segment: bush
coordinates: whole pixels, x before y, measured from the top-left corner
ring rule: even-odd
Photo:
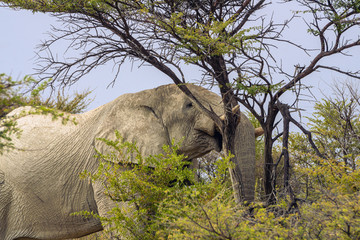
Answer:
[[[120,204],[110,212],[108,217],[94,216],[101,219],[104,225],[111,226],[110,230],[116,229],[117,233],[127,239],[148,239],[167,238],[176,226],[176,221],[181,217],[186,217],[187,211],[191,212],[200,205],[204,206],[218,197],[231,199],[231,185],[227,179],[227,169],[230,164],[228,160],[220,160],[216,162],[217,167],[216,176],[208,176],[206,181],[195,181],[196,170],[189,168],[189,163],[183,155],[177,154],[178,144],[173,143],[173,147],[163,146],[164,154],[143,158],[140,154],[136,145],[125,141],[116,133],[117,137],[115,141],[100,139],[113,149],[109,154],[98,153],[100,164],[97,174],[84,173],[84,176],[90,176],[93,181],[101,181],[106,189],[106,194],[113,200]],[[90,213],[81,213],[88,215],[94,215]]]
[[[188,163],[184,157],[177,154],[177,144],[173,147],[165,146],[163,154],[142,158],[135,144],[124,141],[117,132],[117,139],[113,141],[100,139],[113,149],[109,154],[97,153],[101,163],[97,173],[92,175],[88,173],[84,176],[90,176],[93,181],[101,181],[106,189],[106,194],[119,204],[109,212],[109,217],[102,217],[89,213],[80,213],[100,218],[104,225],[110,226],[110,230],[127,239],[315,239],[360,239],[360,209],[359,200],[360,170],[355,171],[337,161],[319,159],[311,155],[302,156],[318,164],[299,165],[294,166],[294,173],[307,179],[310,193],[303,200],[296,211],[290,211],[287,207],[287,199],[279,199],[278,205],[265,207],[260,203],[254,203],[249,206],[238,205],[233,201],[231,185],[229,181],[227,168],[232,166],[228,160],[219,158],[215,162],[214,175],[207,175],[198,181],[194,180],[195,170],[188,168]]]

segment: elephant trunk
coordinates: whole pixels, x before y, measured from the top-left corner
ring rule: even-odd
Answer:
[[[243,194],[243,200],[249,202],[253,202],[255,195],[255,133],[254,128],[251,123],[246,117],[245,115],[241,113],[240,121],[236,129],[235,144],[235,156],[236,160],[240,167]]]

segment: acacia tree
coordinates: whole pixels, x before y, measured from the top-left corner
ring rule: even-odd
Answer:
[[[284,93],[294,89],[314,72],[322,69],[335,71],[351,77],[359,78],[359,71],[350,71],[327,65],[322,65],[319,61],[333,55],[340,54],[353,47],[360,45],[358,37],[352,38],[346,33],[359,26],[359,1],[298,0],[295,4],[289,1],[283,2],[296,7],[291,18],[281,23],[276,23],[262,12],[273,6],[271,2],[263,0],[125,0],[38,0],[1,0],[2,5],[16,8],[29,9],[36,12],[50,12],[65,24],[60,28],[54,29],[52,38],[44,43],[42,50],[46,52],[40,72],[45,79],[51,77],[65,85],[73,83],[97,66],[112,61],[118,68],[126,60],[137,60],[149,64],[164,73],[177,84],[182,91],[195,101],[202,110],[215,122],[223,137],[223,149],[225,153],[234,152],[234,135],[239,117],[238,112],[234,114],[232,110],[239,102],[248,109],[259,121],[265,132],[265,152],[264,156],[265,182],[264,187],[268,202],[272,204],[275,200],[276,165],[284,156],[285,166],[289,166],[289,155],[287,151],[287,141],[289,122],[293,122],[303,129],[311,141],[311,135],[298,123],[292,118],[289,110],[294,103],[287,103],[283,98]],[[185,64],[191,64],[202,72],[202,82],[218,86],[223,100],[225,119],[221,120],[209,107],[203,105],[193,96],[184,83],[189,82],[182,68]],[[310,35],[318,40],[319,45],[316,51],[311,51],[282,34],[296,16],[303,16]],[[282,67],[279,60],[272,52],[277,44],[286,43],[311,55],[309,62],[290,70]],[[61,39],[70,39],[69,47],[76,50],[78,55],[61,61],[51,54],[51,46]],[[231,172],[236,201],[241,202],[241,174],[237,165]],[[275,163],[271,152],[275,142],[282,134],[284,147],[280,158]],[[274,134],[279,122],[275,122],[280,117],[284,118],[283,132]],[[288,181],[289,175],[285,174],[284,184],[291,191]]]
[[[360,96],[357,88],[358,84],[352,84],[348,83],[341,85],[335,85],[333,89],[334,91],[334,96],[330,97],[325,96],[321,102],[315,104],[313,116],[309,118],[311,130],[314,134],[315,141],[320,151],[326,158],[333,159],[343,163],[345,166],[354,171],[359,168],[356,162],[360,155]]]

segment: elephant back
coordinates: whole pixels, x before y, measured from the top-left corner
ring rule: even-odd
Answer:
[[[76,129],[83,122],[83,118],[81,114],[71,114],[58,111],[55,115],[47,113],[47,114],[41,112],[35,108],[27,106],[25,107],[21,107],[14,110],[8,114],[9,118],[16,122],[16,126],[20,131],[19,136],[12,136],[12,140],[15,148],[22,151],[32,151],[43,150],[49,147],[53,143],[57,141],[62,136],[68,134]],[[62,115],[57,117],[56,115]]]

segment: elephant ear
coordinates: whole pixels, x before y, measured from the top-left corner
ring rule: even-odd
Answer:
[[[161,153],[164,144],[170,145],[168,132],[162,121],[161,116],[152,104],[153,93],[143,92],[132,94],[127,94],[122,96],[100,109],[101,121],[96,134],[96,138],[103,138],[111,140],[115,140],[115,131],[118,131],[121,137],[123,137],[125,141],[136,143],[143,157],[154,155]],[[102,153],[110,151],[109,147],[101,141],[97,140],[95,144],[95,148]]]
[[[235,147],[235,151],[236,159],[240,166],[241,175],[242,181],[243,187],[242,185],[244,201],[250,202],[254,202],[255,188],[255,134],[254,127],[245,115],[241,112],[240,122],[236,128]]]

